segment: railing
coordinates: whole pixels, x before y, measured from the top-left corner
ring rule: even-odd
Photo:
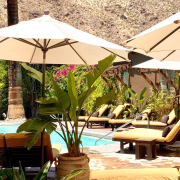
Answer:
[[[143,116],[147,118],[148,123],[147,127],[149,128],[150,126],[149,117],[145,114],[140,114],[128,122],[122,125],[116,129],[111,132],[100,138],[95,142],[95,147],[97,144],[97,142],[103,139],[109,135],[113,133],[122,128],[123,128],[128,125],[132,123],[132,122],[140,117],[144,117]]]

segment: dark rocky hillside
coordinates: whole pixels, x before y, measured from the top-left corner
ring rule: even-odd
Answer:
[[[38,17],[42,15],[45,9],[49,9],[51,16],[63,22],[65,22],[77,28],[105,39],[114,43],[118,44],[122,41],[127,39],[139,33],[161,21],[174,14],[178,12],[180,8],[180,0],[126,0],[128,1],[120,0],[19,0],[19,17],[20,21],[26,20]],[[7,5],[6,0],[0,0],[0,27],[6,26],[7,20]]]

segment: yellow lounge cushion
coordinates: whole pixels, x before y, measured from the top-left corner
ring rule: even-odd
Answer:
[[[173,128],[168,134],[165,139],[168,143],[169,142],[172,141],[177,134],[180,130],[180,119]]]
[[[165,123],[160,122],[156,121],[150,121],[150,126],[163,126],[164,127],[168,125]],[[141,125],[139,126],[144,125],[148,125],[148,121],[146,121],[136,120],[131,123],[134,125]]]
[[[167,124],[171,124],[176,117],[174,108],[170,113],[169,116],[169,121],[168,119]]]
[[[104,121],[108,122],[109,120],[109,118],[103,117],[90,117],[89,121],[87,122],[104,122]],[[88,119],[87,117],[86,122]]]
[[[112,113],[116,114],[115,115],[115,119],[118,117],[125,108],[125,106],[123,105],[118,105]]]
[[[53,159],[55,162],[57,155],[58,157],[58,153],[59,155],[62,148],[62,145],[60,144],[52,144],[52,147]]]
[[[148,108],[146,109],[142,112],[142,114],[146,114],[148,117],[152,111],[152,109]],[[143,115],[142,120],[146,120],[148,118],[144,116]]]
[[[8,147],[24,147],[26,142],[27,141],[33,138],[27,136],[28,133],[8,133],[10,134],[5,134],[5,139],[7,148]],[[50,135],[46,132],[44,134],[44,145],[46,149],[46,156],[48,161],[51,161],[52,164],[53,161],[53,156],[51,143],[50,139]],[[33,146],[41,146],[41,138],[39,138],[37,143]]]
[[[121,140],[122,139],[136,140],[136,139],[140,138],[155,139],[160,142],[164,142],[166,138],[162,137],[162,130],[153,129],[141,128],[134,128],[136,129],[131,129],[127,131],[118,132],[114,133],[113,138]]]
[[[90,116],[79,116],[78,120],[84,120],[88,118]]]
[[[110,119],[109,122],[111,124],[124,124],[130,121],[132,119]]]
[[[102,106],[98,111],[99,113],[98,117],[101,117],[105,111],[106,111],[109,106],[110,105],[105,104],[107,105]]]
[[[145,168],[141,169],[126,169],[108,170],[99,170],[91,171],[90,178],[90,180],[179,180],[180,176],[180,175],[177,169],[175,168]]]
[[[5,135],[2,133],[0,133],[0,146],[1,148],[5,146]]]

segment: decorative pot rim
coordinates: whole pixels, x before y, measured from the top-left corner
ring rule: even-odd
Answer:
[[[88,154],[82,153],[80,154],[83,156],[75,157],[69,157],[69,154],[67,153],[62,153],[64,154],[60,154],[58,157],[58,160],[62,160],[71,161],[83,160],[82,159],[88,158],[87,155]]]

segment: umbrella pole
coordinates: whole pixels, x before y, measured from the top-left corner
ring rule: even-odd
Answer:
[[[42,96],[44,100],[45,96],[45,76],[46,64],[45,66],[46,58],[46,52],[48,51],[44,50],[43,51],[43,66],[42,81]],[[41,168],[43,167],[44,163],[44,135],[45,129],[43,129],[43,132],[41,134]],[[44,39],[44,49],[46,46],[46,39]]]
[[[177,97],[178,101],[177,106],[178,104],[177,111],[177,122],[179,119],[179,112],[180,114],[179,109],[179,104],[180,106],[179,102],[179,98],[180,84],[180,76],[179,78],[178,89],[177,93],[178,95],[178,99]]]

